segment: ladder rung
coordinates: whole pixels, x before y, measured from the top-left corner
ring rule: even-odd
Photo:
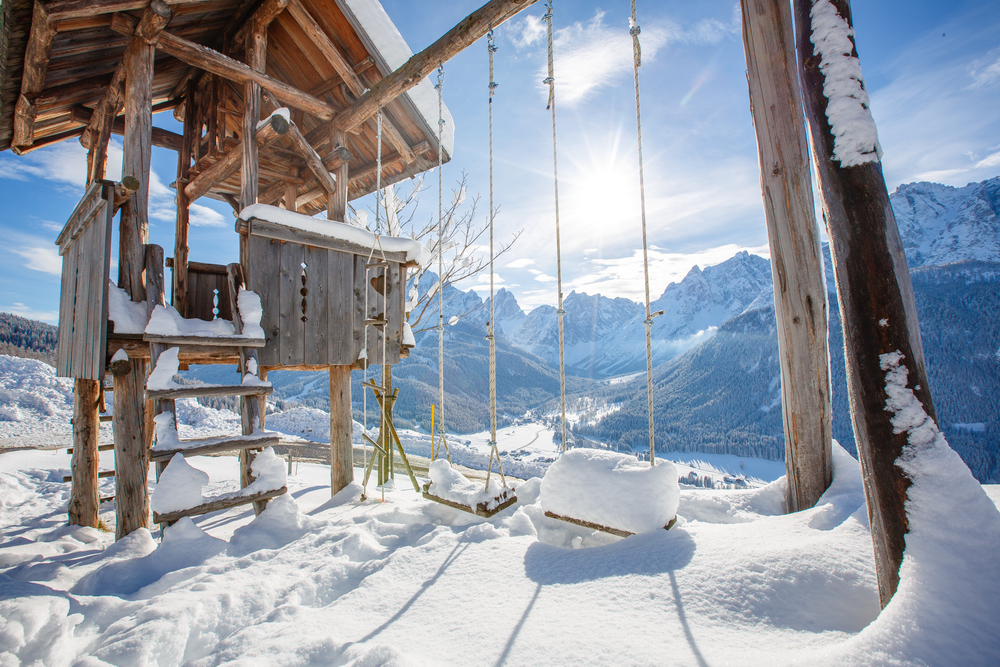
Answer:
[[[114,450],[114,443],[110,444],[98,445],[98,451],[110,451]],[[67,454],[73,454],[74,448],[67,448]]]
[[[209,500],[197,506],[163,514],[154,513],[154,523],[172,523],[186,516],[194,516],[220,510],[228,509],[251,503],[270,499],[287,493],[287,487],[282,486],[280,489],[268,490],[249,495],[243,496],[237,493],[225,494]]]
[[[211,438],[186,441],[182,441],[180,447],[167,449],[150,449],[149,461],[153,462],[158,461],[167,461],[177,453],[181,453],[186,457],[255,448],[265,448],[279,444],[279,435],[273,432],[263,434],[259,433],[222,438]]]
[[[115,476],[115,470],[107,470],[105,471],[100,471],[98,474],[98,478],[107,478]],[[72,476],[68,475],[63,477],[63,482],[68,482],[72,481]]]
[[[156,342],[174,346],[193,345],[246,347],[263,347],[267,344],[265,338],[252,338],[240,336],[184,336],[149,334],[144,334],[143,341],[148,342]]]
[[[171,399],[228,396],[251,396],[270,395],[274,389],[271,385],[251,384],[240,384],[238,385],[187,385],[165,389],[146,389],[146,395],[148,399]]]
[[[381,386],[374,383],[370,381],[363,381],[363,387],[368,387],[385,393],[385,389]]]
[[[102,414],[100,415],[99,416],[99,422],[109,422],[113,421],[113,415],[111,414]]]

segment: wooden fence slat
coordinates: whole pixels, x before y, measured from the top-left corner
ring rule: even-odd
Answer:
[[[248,288],[258,294],[264,307],[260,325],[263,329],[267,340],[265,347],[259,351],[259,361],[262,366],[276,366],[279,362],[279,311],[274,305],[279,303],[280,273],[280,258],[278,254],[277,241],[250,236],[247,241],[249,262],[247,273]]]
[[[302,337],[296,324],[297,319],[296,315],[298,290],[297,286],[299,261],[295,261],[299,245],[291,243],[283,243],[280,248],[279,291],[279,330],[280,334],[279,349],[279,362],[283,365],[291,365],[302,364],[294,358],[293,339]]]

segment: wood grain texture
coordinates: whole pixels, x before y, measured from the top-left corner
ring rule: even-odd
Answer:
[[[331,366],[329,371],[330,391],[330,441],[331,463],[331,495],[335,495],[353,481],[352,436],[351,392],[350,379],[351,370],[349,366]]]
[[[757,137],[761,183],[771,255],[779,347],[782,405],[787,477],[786,504],[789,513],[813,507],[832,481],[831,401],[827,339],[827,303],[819,234],[813,203],[809,151],[800,96],[790,4],[781,0],[742,0],[743,33],[753,119]]]
[[[195,507],[164,514],[154,514],[154,522],[170,524],[186,516],[195,516],[232,508],[251,503],[258,504],[264,504],[268,500],[287,493],[286,486],[279,489],[260,492],[252,495],[216,499]]]
[[[824,78],[811,42],[810,0],[794,0],[797,50],[804,94],[804,103],[816,156],[822,205],[830,243],[843,328],[848,389],[852,418],[869,513],[880,599],[885,608],[897,588],[908,524],[905,504],[910,481],[895,463],[907,446],[908,432],[896,432],[891,421],[892,413],[886,410],[885,372],[880,366],[880,355],[898,351],[903,354],[902,365],[909,375],[907,384],[930,417],[937,421],[929,385],[910,274],[879,161],[846,168],[834,159],[833,137],[826,113],[828,100],[823,94]],[[845,21],[852,23],[849,1],[831,0]]]
[[[98,430],[99,426],[97,409],[100,388],[97,380],[77,379],[74,386],[73,446],[71,463],[72,481],[71,493],[68,505],[68,521],[70,525],[97,527],[99,504],[98,471],[99,456],[98,447]]]

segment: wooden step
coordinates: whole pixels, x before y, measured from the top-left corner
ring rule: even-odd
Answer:
[[[154,523],[171,524],[184,517],[200,515],[216,511],[224,510],[255,502],[267,500],[287,493],[287,486],[279,489],[264,491],[249,495],[241,496],[236,492],[217,497],[197,506],[164,514],[154,512],[153,517]]]
[[[232,436],[221,438],[213,438],[182,441],[180,447],[167,449],[155,449],[150,450],[149,458],[150,462],[167,461],[176,453],[180,453],[187,457],[247,449],[272,447],[279,444],[279,435],[275,433],[257,433],[249,435]]]
[[[103,414],[99,415],[99,421],[103,423],[110,422],[114,421],[113,420],[113,415],[111,414]]]
[[[98,478],[107,478],[115,476],[115,470],[107,470],[105,471],[100,471],[98,474]],[[72,475],[62,477],[64,482],[68,482],[72,481]]]
[[[212,385],[207,384],[203,385],[185,385],[164,389],[146,389],[146,395],[148,400],[161,399],[171,399],[228,396],[255,396],[270,395],[273,391],[273,387],[268,384],[252,384]]]
[[[173,335],[143,334],[143,341],[162,343],[173,346],[194,345],[217,346],[253,347],[264,347],[266,343],[266,338],[253,338],[241,336],[191,336]]]
[[[114,444],[112,443],[110,444],[104,444],[98,446],[98,451],[114,451]],[[67,448],[67,454],[73,454],[74,448]]]

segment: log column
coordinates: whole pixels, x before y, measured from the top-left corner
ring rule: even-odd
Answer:
[[[189,210],[190,202],[185,191],[185,187],[189,180],[191,160],[194,145],[198,140],[197,106],[195,102],[196,89],[192,83],[188,83],[185,98],[185,110],[183,140],[178,156],[177,178],[175,246],[172,274],[172,300],[174,307],[187,318],[188,312]]]
[[[331,459],[331,496],[335,494],[354,481],[352,433],[353,425],[351,391],[351,371],[349,366],[331,366],[329,371],[330,385],[330,437]],[[336,188],[330,195],[328,201],[328,219],[342,221],[346,220],[346,211],[348,199],[348,156],[336,170]],[[332,130],[330,146],[333,151],[346,152],[347,138],[345,131]]]
[[[147,21],[145,16],[124,55],[125,75],[124,111],[125,115],[123,178],[131,176],[138,180],[140,186],[122,208],[121,217],[118,284],[137,302],[145,300],[145,244],[149,242],[148,199],[152,138],[152,86],[154,51],[155,34],[144,33],[142,26]],[[134,360],[129,375],[114,378],[114,417],[113,421],[116,459],[116,539],[121,538],[139,528],[149,526],[150,507],[147,483],[149,434],[145,433],[145,410],[144,389],[147,364],[141,360]]]
[[[896,432],[891,421],[893,414],[886,410],[886,374],[879,356],[899,351],[902,355],[901,366],[907,370],[907,384],[929,417],[937,421],[929,387],[910,274],[882,172],[874,133],[866,154],[856,150],[838,154],[827,113],[829,101],[824,94],[825,74],[820,70],[821,57],[814,54],[810,13],[816,3],[811,0],[794,0],[797,44],[806,110],[815,153],[824,215],[827,223],[843,327],[848,388],[852,419],[867,500],[881,605],[885,607],[897,589],[908,524],[905,505],[910,481],[896,463],[908,444],[908,432]],[[852,21],[849,1],[832,0],[840,19],[845,31]],[[866,103],[855,111],[867,111],[867,96],[861,83],[857,90]]]
[[[241,209],[256,203],[258,198],[258,145],[256,137],[257,125],[260,119],[261,87],[257,82],[247,80],[244,85],[244,110],[242,122],[241,193],[239,205]],[[252,17],[245,44],[247,65],[254,70],[262,73],[265,69],[267,46],[266,38],[267,24]],[[244,449],[240,451],[241,486],[245,487],[253,481],[251,466],[256,452]],[[261,407],[260,415],[267,411],[254,397],[242,397],[241,402],[242,412],[244,416],[243,429],[244,434],[253,432],[253,424],[247,421],[252,403]],[[248,277],[255,267],[249,266],[247,235],[240,234],[240,263]],[[263,509],[265,503],[255,503],[255,511],[259,514]],[[246,368],[240,368],[241,374],[246,372]],[[239,316],[234,311],[234,318]]]
[[[818,228],[814,210],[808,147],[798,79],[790,4],[785,0],[742,0],[743,34],[749,82],[751,106],[760,157],[760,175],[771,255],[780,361],[783,421],[787,478],[786,505],[789,513],[813,507],[832,481],[831,405],[827,335],[827,305]]]
[[[73,440],[73,452],[71,462],[71,494],[68,506],[68,521],[70,525],[98,527],[99,489],[98,469],[99,457],[98,444],[99,422],[98,414],[99,388],[98,381],[86,379],[76,379],[74,389]]]

